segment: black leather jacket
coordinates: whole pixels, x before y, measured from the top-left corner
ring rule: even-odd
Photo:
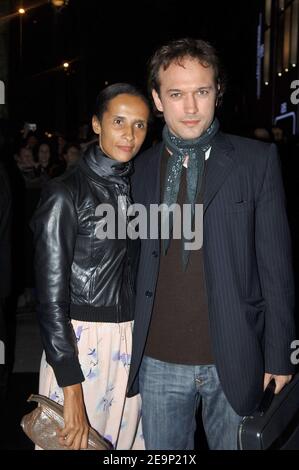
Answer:
[[[134,241],[128,238],[120,239],[99,239],[95,233],[105,216],[96,215],[96,208],[101,204],[108,203],[114,207],[117,219],[118,196],[125,196],[129,200],[128,174],[131,168],[131,163],[118,163],[104,156],[96,145],[89,148],[79,164],[65,174],[47,184],[42,194],[39,206],[32,220],[31,226],[34,232],[35,244],[35,267],[38,304],[38,315],[47,362],[53,367],[59,387],[84,381],[77,355],[76,340],[70,319],[100,322],[125,322],[133,319],[135,293],[135,275],[137,268],[139,252],[139,240]],[[125,227],[128,219],[123,219]]]

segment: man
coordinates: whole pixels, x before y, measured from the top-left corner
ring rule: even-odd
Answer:
[[[191,204],[193,216],[195,204],[203,204],[203,244],[201,249],[188,251],[181,240],[142,239],[137,291],[133,349],[128,394],[133,395],[140,389],[143,405],[143,430],[147,449],[194,449],[195,413],[201,401],[203,424],[210,449],[237,449],[237,430],[242,416],[251,413],[258,406],[265,387],[274,376],[277,394],[290,379],[294,369],[290,361],[290,343],[295,337],[293,318],[293,286],[290,243],[279,164],[275,146],[221,133],[214,113],[225,91],[218,58],[212,46],[201,40],[183,39],[172,42],[156,51],[150,63],[149,84],[156,109],[164,115],[166,125],[163,131],[163,142],[137,158],[133,186],[133,199],[149,208],[150,204]]]

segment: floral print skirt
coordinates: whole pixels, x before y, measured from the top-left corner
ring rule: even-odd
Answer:
[[[141,400],[139,395],[130,398],[126,398],[126,392],[131,356],[133,322],[114,323],[88,322],[72,320],[72,324],[76,336],[80,363],[85,379],[82,385],[86,409],[90,425],[113,444],[114,448],[120,450],[144,450],[141,422]],[[45,353],[43,353],[40,370],[40,376],[39,393],[63,405],[63,391],[57,384],[52,367],[46,362]]]

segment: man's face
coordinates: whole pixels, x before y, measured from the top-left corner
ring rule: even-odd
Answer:
[[[162,67],[159,72],[160,86],[160,91],[159,96],[156,90],[153,90],[153,98],[156,106],[159,111],[163,112],[165,121],[171,132],[175,135],[186,140],[197,138],[203,134],[213,121],[215,109],[217,92],[215,82],[214,71],[212,67],[204,67],[195,59],[187,57],[176,63],[171,63],[169,67],[164,71]]]
[[[99,144],[104,153],[114,160],[126,162],[132,159],[138,152],[146,136],[149,113],[148,107],[140,97],[127,94],[121,94],[110,100],[107,110],[103,114],[101,122],[94,116],[92,121],[94,132],[100,135]]]

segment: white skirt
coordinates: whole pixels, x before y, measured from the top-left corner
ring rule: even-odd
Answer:
[[[126,393],[131,356],[133,322],[115,323],[101,323],[72,320],[72,324],[75,332],[79,354],[79,360],[85,379],[82,385],[86,409],[90,425],[113,444],[114,448],[120,450],[144,450],[144,442],[142,434],[141,417],[141,400],[139,395],[130,398],[126,398]],[[63,391],[57,384],[52,367],[46,362],[45,353],[43,353],[40,370],[39,393],[63,405]]]

